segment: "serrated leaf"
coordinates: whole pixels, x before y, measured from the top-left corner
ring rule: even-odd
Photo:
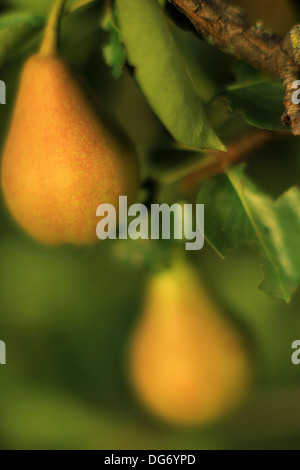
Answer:
[[[281,122],[281,116],[284,110],[283,106],[284,92],[282,85],[278,82],[269,80],[267,81],[263,81],[238,84],[230,87],[226,91],[225,96],[229,102],[232,109],[241,112],[244,116],[246,122],[253,126],[263,129],[272,130],[285,130]]]
[[[126,54],[122,43],[120,30],[118,28],[112,12],[108,12],[104,17],[102,23],[102,28],[106,31],[110,33],[110,39],[108,43],[103,48],[103,55],[106,62],[112,69],[112,74],[115,79],[119,79],[122,74],[124,65],[126,61]]]
[[[219,175],[212,181],[207,183],[201,190],[198,197],[198,203],[205,203],[205,235],[207,239],[221,255],[225,255],[228,250],[242,243],[246,243],[258,250],[263,261],[264,271],[265,276],[260,288],[269,295],[281,298],[288,301],[300,282],[300,189],[292,188],[276,200],[273,200],[256,188],[243,172],[243,166],[231,170],[227,175]]]
[[[228,251],[241,243],[245,242],[249,243],[255,239],[255,234],[244,207],[240,200],[238,193],[235,191],[230,180],[226,174],[221,174],[204,185],[201,190],[198,197],[199,202],[205,204],[205,236],[208,241],[223,258]]]
[[[156,0],[117,0],[117,10],[122,32],[123,41],[127,50],[129,63],[135,68],[135,78],[153,110],[176,140],[190,147],[199,149],[208,148],[224,150],[224,146],[217,137],[210,125],[198,95],[187,72],[184,61],[176,44],[163,11]]]
[[[20,47],[21,47],[37,33],[43,27],[45,20],[42,18],[36,15],[21,13],[12,14],[4,15],[0,17],[0,66],[13,53]]]

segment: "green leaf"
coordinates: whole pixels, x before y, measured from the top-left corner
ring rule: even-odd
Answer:
[[[207,240],[223,258],[228,251],[243,242],[250,242],[255,239],[255,233],[247,214],[238,194],[234,189],[230,180],[226,174],[221,174],[203,186],[198,196],[198,201],[205,204],[205,236]]]
[[[53,0],[42,0],[44,1],[38,0],[5,0],[5,5],[6,3],[7,7],[13,10],[17,10],[18,9],[22,11],[25,11],[40,15],[47,15],[49,12],[53,4]]]
[[[79,11],[88,9],[94,6],[97,2],[97,0],[74,0],[70,6],[65,10],[69,13],[77,12]]]
[[[283,130],[284,128],[281,122],[281,116],[284,110],[283,106],[284,92],[282,85],[279,82],[270,80],[266,81],[264,81],[245,83],[232,86],[227,89],[225,96],[229,102],[232,109],[241,112],[244,116],[246,121],[251,125],[262,129],[275,130]]]
[[[5,15],[0,17],[0,65],[4,63],[8,58],[29,40],[43,27],[45,20],[39,16],[30,14],[18,13]]]
[[[199,97],[193,85],[188,73],[183,59],[176,44],[163,11],[156,0],[117,0],[117,8],[123,39],[128,55],[129,62],[135,69],[135,78],[153,110],[175,139],[185,145],[196,149],[208,148],[224,150],[224,146],[217,137],[210,125]]]
[[[259,252],[263,261],[265,277],[260,287],[267,294],[289,301],[292,294],[300,283],[300,209],[300,191],[294,187],[275,200],[273,200],[256,188],[243,172],[243,165],[232,170],[226,175],[220,175],[203,186],[198,196],[198,203],[205,203],[205,235],[207,239],[220,254],[224,256],[228,250],[242,243],[247,243]]]
[[[121,34],[114,17],[113,12],[109,11],[104,17],[102,23],[102,28],[106,31],[110,33],[110,39],[108,43],[103,48],[103,52],[104,58],[106,62],[112,69],[112,74],[115,79],[119,79],[123,72],[123,68],[126,61],[126,55],[121,39]]]
[[[54,0],[5,0],[5,4],[11,9],[19,9],[23,11],[25,10],[39,15],[48,16],[53,5]],[[68,0],[67,2],[65,11],[70,12],[76,9],[84,4],[86,4],[94,0]],[[95,0],[95,1],[99,3],[99,0]],[[100,3],[103,3],[103,0],[101,0]]]
[[[0,16],[0,30],[2,29],[19,26],[25,24],[29,24],[34,27],[36,26],[40,26],[44,22],[43,18],[42,18],[38,16],[26,13],[19,13],[15,14],[9,13],[11,14],[7,14]]]

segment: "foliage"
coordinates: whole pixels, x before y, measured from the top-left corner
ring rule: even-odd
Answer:
[[[65,55],[76,63],[101,100],[129,133],[140,152],[144,176],[161,175],[151,195],[155,202],[197,202],[205,204],[205,248],[191,257],[217,301],[235,321],[243,326],[258,358],[258,380],[249,401],[233,416],[209,429],[188,430],[163,427],[140,409],[133,399],[125,377],[123,355],[143,299],[147,273],[140,258],[157,258],[157,246],[139,247],[125,267],[121,262],[123,246],[110,242],[83,249],[64,248],[48,249],[26,238],[10,219],[1,198],[0,214],[0,337],[10,344],[8,360],[11,366],[0,370],[1,411],[0,435],[3,448],[216,448],[280,448],[298,446],[300,433],[298,397],[300,384],[298,370],[290,362],[290,346],[300,330],[300,263],[299,236],[300,230],[299,155],[299,143],[281,125],[283,90],[279,82],[245,67],[237,68],[237,60],[198,40],[191,32],[179,30],[168,14],[165,1],[149,0],[116,0],[105,10],[103,1],[68,1],[61,43]],[[0,141],[5,137],[22,63],[38,46],[40,32],[46,21],[50,1],[30,0],[5,0],[0,13],[0,79],[7,83],[7,106],[1,106],[0,125]],[[274,142],[266,143],[262,150],[253,149],[244,163],[211,177],[203,171],[217,154],[222,164],[226,158],[225,149],[238,137],[252,132],[254,128],[276,132],[283,130],[279,157],[275,155]],[[189,178],[201,171],[195,189]],[[173,173],[184,175],[185,186],[180,179],[172,180]],[[150,196],[145,190],[144,200]]]

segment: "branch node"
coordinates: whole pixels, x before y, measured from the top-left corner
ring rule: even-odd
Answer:
[[[257,69],[264,70],[281,79],[285,90],[284,105],[285,109],[282,119],[283,125],[290,125],[293,135],[300,135],[300,108],[292,102],[292,83],[300,78],[300,25],[294,26],[285,37],[281,37],[270,34],[262,28],[262,24],[258,23],[254,26],[249,25],[239,8],[228,6],[221,0],[168,0],[189,20],[198,35],[209,43],[213,44],[222,50],[233,55],[237,58],[243,60]]]

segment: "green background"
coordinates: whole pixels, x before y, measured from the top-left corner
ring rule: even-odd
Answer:
[[[256,288],[263,276],[257,257],[245,247],[237,248],[223,261],[207,244],[201,252],[187,255],[205,279],[208,289],[226,314],[236,319],[251,342],[256,357],[256,380],[244,404],[232,415],[221,422],[204,428],[184,429],[164,424],[148,413],[137,400],[128,379],[126,358],[129,338],[133,328],[140,317],[148,275],[145,269],[125,264],[118,256],[118,242],[100,242],[92,247],[77,249],[69,247],[47,248],[31,240],[18,228],[9,215],[1,197],[0,214],[0,338],[7,344],[7,366],[0,366],[0,448],[6,449],[160,449],[299,448],[300,428],[300,368],[291,363],[291,343],[300,337],[300,292],[296,293],[288,306],[283,301],[269,298]],[[119,81],[114,81],[102,57],[101,47],[107,39],[107,35],[99,30],[99,17],[90,9],[65,19],[62,42],[64,54],[74,61],[99,95],[103,103],[125,127],[143,155],[145,147],[155,143],[158,147],[170,141],[170,137],[153,113],[127,70]],[[253,155],[247,171],[260,186],[272,194],[277,194],[291,184],[298,184],[297,170],[299,166],[296,157],[300,150],[298,139],[291,139],[279,144],[271,144]],[[189,51],[191,67],[195,82],[206,96],[230,83],[232,59],[179,29],[174,32],[183,51]],[[0,68],[0,78],[7,83],[7,105],[0,108],[0,138],[3,143],[22,64],[41,39],[39,34],[23,49],[18,51]],[[225,139],[242,131],[248,127],[239,114],[231,114],[218,128]],[[44,16],[50,2],[11,0],[2,9],[20,8]],[[220,103],[220,110],[212,117],[217,127],[220,114],[226,112]],[[201,60],[202,70],[196,66]],[[287,160],[282,162],[283,152]]]

